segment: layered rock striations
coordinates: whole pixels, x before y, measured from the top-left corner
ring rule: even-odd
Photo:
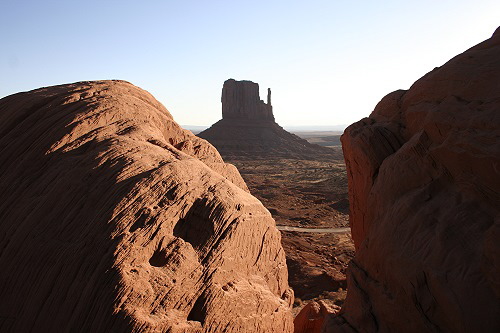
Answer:
[[[287,283],[287,270],[279,233],[269,212],[250,194],[236,169],[224,163],[217,151],[205,141],[180,128],[165,108],[148,93],[124,81],[98,81],[56,86],[13,95],[0,100],[0,290],[0,331],[6,332],[291,332],[293,328],[290,306],[293,301],[293,293]]]
[[[258,84],[250,81],[237,81],[232,78],[224,82],[221,101],[223,118],[208,129],[198,134],[198,136],[207,140],[216,147],[219,152],[225,157],[258,156],[263,156],[271,154],[275,156],[291,157],[305,155],[317,154],[328,156],[335,154],[333,150],[310,143],[285,130],[275,122],[271,101],[271,90],[268,88],[267,103],[260,99]]]
[[[473,47],[416,81],[408,91],[396,91],[383,98],[370,116],[350,126],[341,138],[349,177],[350,219],[357,254],[351,264],[348,280],[348,296],[340,316],[330,320],[324,328],[324,332],[500,332],[500,76],[500,35],[497,31],[492,38]]]

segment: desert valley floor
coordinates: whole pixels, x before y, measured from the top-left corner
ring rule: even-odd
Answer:
[[[313,143],[328,147],[335,151],[338,158],[334,160],[319,156],[290,158],[272,157],[267,156],[259,158],[254,155],[246,157],[225,157],[225,161],[233,164],[237,167],[253,195],[257,197],[271,213],[278,226],[289,226],[300,227],[303,231],[308,228],[319,229],[335,229],[349,226],[348,217],[349,208],[346,170],[339,141],[340,132],[297,132],[295,134]],[[346,296],[346,267],[354,255],[354,245],[349,231],[342,230],[338,233],[325,233],[289,231],[282,230],[282,244],[286,253],[290,287],[294,289],[296,297],[293,310],[295,315],[310,300],[322,299],[326,302],[341,306]]]

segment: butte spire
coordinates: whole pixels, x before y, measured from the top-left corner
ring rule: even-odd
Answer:
[[[223,157],[230,156],[253,156],[271,154],[286,157],[299,155],[320,154],[329,155],[333,153],[331,149],[312,144],[285,130],[276,123],[271,102],[271,88],[267,89],[267,103],[260,99],[258,84],[251,81],[239,81],[231,79],[224,81],[222,92],[222,119],[206,130],[197,135],[207,140],[216,147]]]

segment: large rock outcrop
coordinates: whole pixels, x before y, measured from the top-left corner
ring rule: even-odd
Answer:
[[[216,147],[223,157],[262,157],[270,155],[274,156],[293,157],[308,155],[323,155],[327,157],[339,155],[331,149],[313,144],[285,130],[275,122],[271,102],[271,92],[268,88],[267,103],[260,99],[258,84],[250,81],[237,81],[232,78],[224,82],[221,101],[223,118],[208,129],[198,134],[198,136],[207,140]]]
[[[287,270],[279,233],[269,212],[250,194],[236,169],[224,163],[217,151],[205,141],[180,128],[165,108],[148,93],[124,81],[98,81],[55,86],[9,96],[0,100],[0,331],[8,332],[291,332],[293,328],[290,306],[294,296],[287,283]]]
[[[350,267],[347,299],[340,316],[330,320],[323,332],[500,332],[500,58],[500,32],[490,39],[477,45],[430,72],[412,85],[408,91],[396,91],[383,98],[370,116],[348,127],[342,138],[343,148],[349,176],[350,220],[357,254]]]
[[[229,79],[224,82],[221,99],[222,105],[222,111],[223,119],[244,119],[266,121],[274,121],[274,116],[272,111],[271,98],[271,91],[268,87],[267,99],[267,103],[264,103],[264,101],[260,100],[259,88],[259,84],[249,81],[237,81],[233,79]]]

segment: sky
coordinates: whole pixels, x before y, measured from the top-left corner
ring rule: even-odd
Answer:
[[[429,71],[476,44],[490,37],[500,24],[500,1],[480,0],[360,1],[282,0],[224,1],[214,0],[114,1],[50,1],[0,0],[0,97],[45,86],[89,80],[120,79],[128,81],[152,93],[171,113],[176,121],[183,125],[210,125],[221,118],[221,90],[224,81],[230,78],[260,83],[261,99],[265,100],[267,88],[271,87],[273,109],[276,120],[281,126],[326,126],[352,123],[369,115],[381,98],[396,89],[408,89],[412,83]]]

